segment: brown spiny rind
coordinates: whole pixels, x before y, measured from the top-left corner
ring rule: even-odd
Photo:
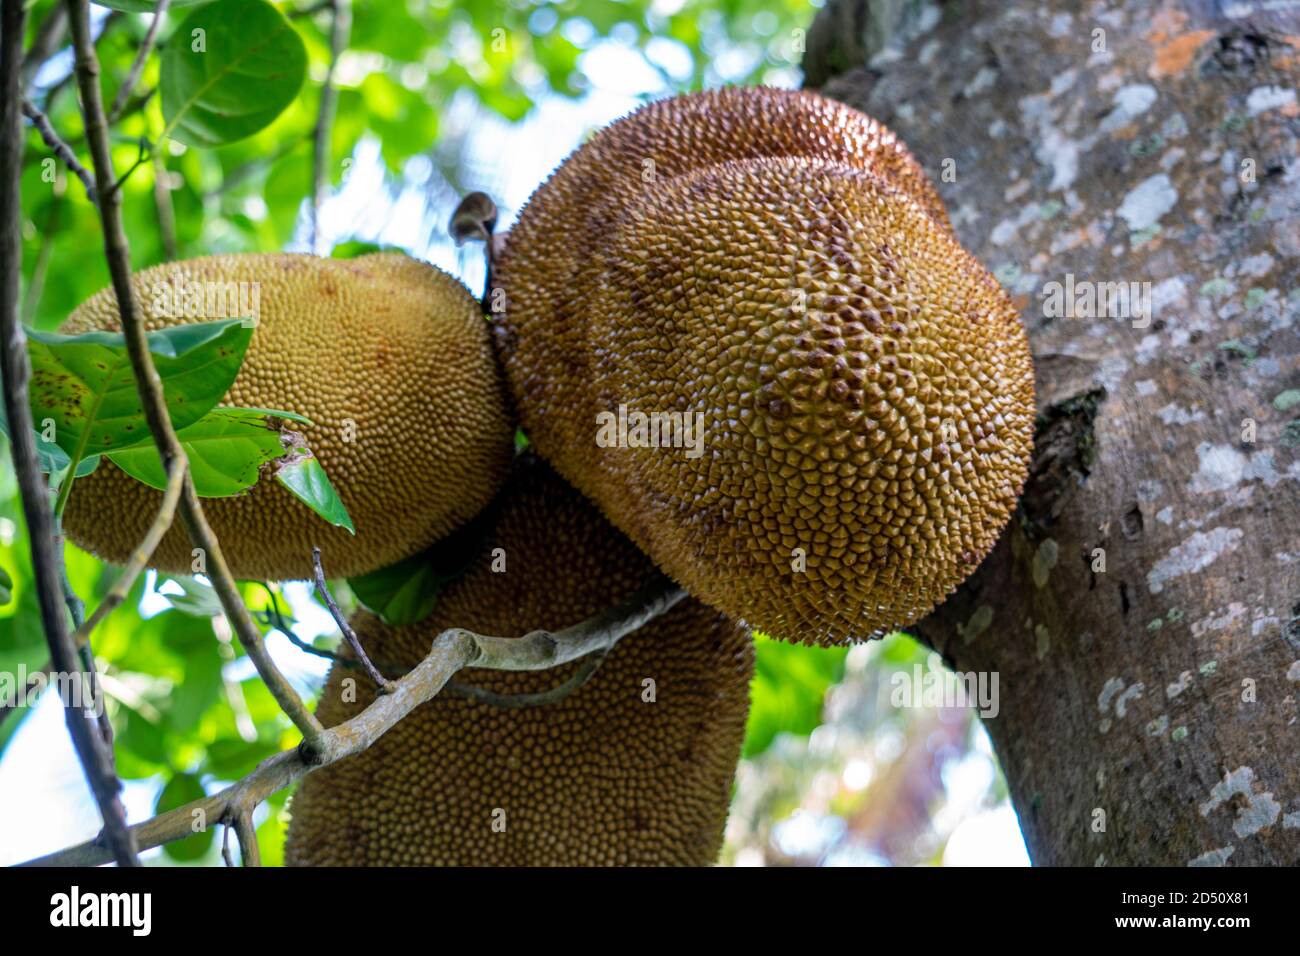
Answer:
[[[243,365],[222,406],[278,409],[305,415],[313,424],[288,426],[304,435],[351,515],[357,535],[329,525],[274,480],[267,469],[248,494],[204,501],[205,513],[236,577],[271,579],[310,577],[312,545],[320,544],[328,573],[348,577],[388,565],[419,551],[477,513],[505,480],[512,451],[512,430],[485,323],[472,296],[453,276],[401,254],[378,253],[347,261],[292,254],[251,254],[212,256],[149,268],[132,277],[147,329],[242,315],[241,310],[255,305],[257,324]],[[124,562],[151,523],[161,496],[104,461],[94,474],[76,481],[64,519],[71,540],[111,562]],[[115,297],[109,288],[79,306],[60,331],[73,334],[99,329],[121,330]],[[178,520],[153,556],[152,566],[171,572],[192,572],[191,544]],[[243,300],[204,297],[203,314],[183,315],[185,293],[195,289],[223,291],[217,283],[245,283]],[[209,304],[226,303],[213,314]]]
[[[663,568],[697,598],[774,636],[813,643],[859,638],[917,621],[955,588],[990,550],[1011,513],[1027,471],[1034,421],[1032,362],[1015,307],[993,278],[957,243],[924,176],[891,135],[879,133],[877,147],[857,149],[849,109],[806,94],[737,90],[658,103],[612,126],[575,153],[530,201],[510,235],[497,272],[506,304],[495,338],[523,427],[539,450]],[[703,452],[693,459],[683,447],[601,447],[598,416],[617,414],[622,405],[628,412],[702,414]],[[783,149],[796,128],[807,148]],[[640,168],[654,169],[652,182],[636,178]]]
[[[707,865],[719,850],[744,730],[754,655],[749,635],[712,610],[689,598],[620,641],[587,683],[560,701],[530,709],[506,709],[444,693],[417,709],[364,752],[306,777],[293,800],[285,861],[294,865]],[[485,550],[465,576],[444,587],[432,617],[413,626],[391,630],[364,612],[354,622],[363,645],[390,677],[402,674],[427,654],[434,636],[451,625],[505,637],[575,624],[630,597],[654,571],[649,561],[545,465],[525,458],[504,492]],[[317,715],[329,727],[359,712],[375,695],[363,674],[336,665],[322,694]],[[462,671],[458,680],[503,694],[533,693],[559,686],[581,665],[581,661],[541,672]],[[355,687],[354,703],[343,692]]]

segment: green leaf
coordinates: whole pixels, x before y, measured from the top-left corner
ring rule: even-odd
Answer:
[[[55,443],[75,460],[143,443],[149,436],[122,334],[95,332],[74,336],[31,330],[27,331],[33,372],[30,398],[35,422],[53,421]],[[223,398],[236,377],[254,330],[240,318],[182,325],[151,333],[147,339],[163,388],[165,401],[174,427],[182,430],[200,419]]]
[[[168,578],[182,588],[185,594],[179,595],[168,593],[163,595],[177,611],[194,617],[209,618],[224,613],[220,600],[213,587],[190,577],[172,576]]]
[[[426,550],[402,561],[362,576],[348,579],[349,587],[364,606],[391,626],[402,626],[416,623],[429,615],[435,607],[441,586],[461,576],[479,555],[495,516],[489,509]]]
[[[156,816],[207,796],[205,790],[197,776],[185,773],[174,774],[159,796],[155,809]],[[201,821],[207,827],[193,836],[164,845],[164,853],[175,861],[189,862],[203,858],[212,844],[215,834],[215,820]]]
[[[229,497],[245,491],[257,482],[263,465],[285,455],[285,447],[281,432],[267,423],[266,413],[259,410],[239,409],[214,409],[197,422],[176,432],[187,458],[197,494],[203,497]],[[109,455],[110,460],[126,473],[149,486],[160,490],[166,487],[166,475],[156,445],[149,443]]]
[[[49,475],[57,475],[69,468],[70,460],[68,454],[56,444],[44,440],[39,429],[33,428],[39,467],[42,473]],[[99,464],[99,457],[89,456],[80,460],[75,477],[83,477],[93,472]],[[4,408],[0,406],[0,432],[6,437],[11,436]]]
[[[333,526],[342,527],[355,535],[355,530],[351,518],[320,463],[313,455],[308,455],[290,460],[278,470],[276,478],[297,497]]]
[[[219,0],[192,13],[176,30],[161,57],[160,83],[162,108],[166,126],[163,133],[189,145],[205,147],[221,146],[250,136],[272,123],[296,98],[306,76],[307,56],[301,39],[278,9],[263,0]]]
[[[445,579],[440,577],[426,554],[422,553],[360,577],[348,579],[348,583],[359,601],[390,626],[403,626],[415,623],[428,616],[436,605],[441,585]]]
[[[806,736],[821,724],[824,699],[827,690],[842,677],[847,648],[826,648],[784,643],[755,633],[756,659],[755,674],[751,686],[751,707],[746,729],[743,756],[748,759],[764,751],[780,732]]]

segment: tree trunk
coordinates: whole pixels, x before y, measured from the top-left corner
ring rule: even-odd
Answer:
[[[1299,5],[1132,0],[1115,8],[1066,0],[982,0],[940,7],[911,0],[830,0],[808,34],[807,82],[890,125],[936,180],[962,241],[996,274],[1021,307],[1036,358],[1040,417],[1035,458],[1018,515],[982,568],[917,631],[955,670],[998,673],[1001,713],[985,722],[1001,758],[1032,858],[1037,864],[1296,864],[1300,859],[1300,365],[1296,325],[1300,312]],[[1126,306],[1105,283],[1139,283]]]

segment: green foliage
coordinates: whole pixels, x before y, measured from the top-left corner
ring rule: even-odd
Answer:
[[[257,482],[262,466],[284,455],[285,449],[281,433],[268,425],[266,416],[254,410],[236,409],[214,409],[192,425],[178,431],[177,436],[186,455],[197,494],[206,497],[228,497],[244,491]],[[151,442],[110,456],[113,463],[126,473],[159,490],[166,486],[166,475],[156,446]]]
[[[783,643],[756,632],[756,662],[754,679],[751,685],[751,706],[746,732],[743,755],[752,758],[767,749],[778,734],[784,732],[805,736],[821,724],[824,699],[827,690],[842,677],[847,648],[832,649]]]
[[[213,147],[244,139],[269,125],[296,98],[305,78],[307,58],[304,43],[285,18],[266,0],[218,0],[189,14],[162,55],[160,88],[165,126],[163,133],[189,145]]]
[[[123,336],[118,333],[94,332],[73,336],[30,330],[28,349],[32,367],[30,399],[34,421],[43,429],[46,421],[53,423],[50,438],[73,462],[139,444],[149,436]],[[225,396],[235,378],[254,329],[237,318],[218,322],[181,325],[148,334],[148,340],[174,426],[179,430],[197,422]]]

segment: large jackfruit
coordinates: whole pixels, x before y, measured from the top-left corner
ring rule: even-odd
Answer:
[[[433,267],[397,253],[378,253],[344,261],[291,253],[212,256],[150,268],[132,277],[147,329],[255,311],[257,324],[245,360],[222,405],[291,411],[308,417],[312,426],[291,425],[305,436],[351,515],[357,535],[329,525],[266,474],[245,495],[205,500],[205,512],[236,577],[274,579],[310,577],[312,545],[320,545],[328,572],[341,577],[362,574],[412,555],[476,514],[504,482],[513,450],[511,422],[505,410],[505,395],[478,304],[457,280]],[[91,475],[76,481],[63,521],[71,540],[108,561],[125,562],[154,517],[161,495],[105,462]],[[63,326],[68,334],[121,327],[114,297],[108,288],[80,306]],[[192,572],[191,544],[178,521],[155,552],[153,566],[171,572]],[[238,289],[235,305],[217,296],[225,314],[177,317],[182,302],[198,301],[193,291]]]
[[[955,239],[933,187],[894,136],[860,113],[810,94],[761,89],[735,89],[683,97],[648,106],[604,130],[571,156],[532,197],[507,239],[498,272],[506,309],[493,332],[522,425],[539,450],[663,568],[696,597],[774,636],[813,643],[853,639],[914,622],[941,601],[988,553],[1008,518],[1027,473],[1034,423],[1033,372],[1027,340],[1009,297]]]
[[[306,777],[293,800],[285,859],[289,865],[608,865],[711,864],[719,850],[748,708],[754,654],[749,636],[716,612],[689,598],[620,641],[589,681],[558,702],[512,710],[445,692],[409,715],[366,751]],[[652,564],[544,464],[524,457],[498,504],[483,553],[464,576],[444,587],[433,615],[417,625],[390,630],[366,612],[353,621],[362,644],[388,677],[399,676],[424,657],[438,632],[453,625],[504,637],[569,626],[630,597],[654,573]],[[322,694],[317,714],[327,727],[353,716],[374,699],[373,687],[359,671],[335,665]],[[502,694],[535,693],[561,685],[584,663],[580,661],[541,672],[463,671],[464,683]],[[355,687],[355,703],[343,696]]]

